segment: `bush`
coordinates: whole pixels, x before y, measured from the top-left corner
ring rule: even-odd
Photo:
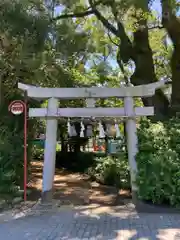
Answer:
[[[139,151],[136,157],[138,168],[138,173],[137,182],[139,186],[139,197],[144,200],[148,200],[158,204],[164,203],[168,203],[172,206],[180,206],[180,121],[177,119],[173,119],[167,122],[152,124],[150,121],[144,120],[141,123],[138,132],[138,143]]]
[[[128,189],[130,188],[130,179],[128,163],[127,158],[126,158],[124,153],[122,152],[118,157],[112,156],[102,157],[98,158],[97,156],[94,162],[94,165],[88,169],[88,173],[91,177],[100,182],[107,185],[111,185],[115,186],[119,188]]]
[[[32,146],[32,158],[38,160],[42,160],[44,158],[44,154],[45,142],[44,140],[34,140],[34,138],[31,144]],[[56,152],[58,152],[62,149],[60,149],[61,147],[59,143],[57,143],[56,150]]]
[[[96,180],[101,183],[107,185],[111,185],[126,189],[130,189],[130,177],[129,173],[128,160],[127,160],[125,151],[124,150],[117,156],[106,156],[106,157],[101,154],[87,153],[82,152],[76,153],[72,152],[57,152],[56,157],[56,167],[59,168],[63,168],[67,169],[71,171],[84,173],[88,174],[91,178],[92,180]]]
[[[32,150],[32,158],[38,160],[42,160],[44,156],[44,148],[33,143]]]

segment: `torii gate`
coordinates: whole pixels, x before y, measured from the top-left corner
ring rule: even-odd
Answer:
[[[136,130],[136,117],[145,116],[150,116],[154,115],[154,107],[134,107],[134,102],[133,97],[150,97],[155,94],[155,90],[161,88],[165,85],[166,81],[161,81],[145,85],[124,87],[116,88],[96,87],[88,88],[46,88],[36,87],[19,83],[18,84],[18,88],[26,92],[28,97],[40,100],[48,100],[48,108],[29,108],[29,117],[47,118],[45,147],[44,156],[43,178],[42,195],[42,202],[45,203],[51,202],[53,197],[53,186],[55,169],[56,151],[57,129],[58,123],[57,119],[63,117],[71,118],[76,117],[88,118],[91,117],[115,117],[113,118],[122,117],[126,118],[127,145],[128,153],[128,159],[130,168],[132,195],[135,200],[136,198],[138,189],[136,183],[137,167],[135,157],[138,150],[138,144]],[[105,99],[103,98],[116,97],[124,99],[124,108],[103,108],[101,107],[95,108],[93,103],[85,108],[59,108],[58,100],[63,99],[96,99],[98,98]]]

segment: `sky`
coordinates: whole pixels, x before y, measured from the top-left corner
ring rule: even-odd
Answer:
[[[158,12],[159,14],[161,12],[161,8],[160,1],[156,0],[155,0],[152,6],[152,9]]]

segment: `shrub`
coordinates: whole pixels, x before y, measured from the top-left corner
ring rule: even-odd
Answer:
[[[44,151],[45,145],[45,141],[41,141],[37,140],[39,141],[33,139],[32,144],[31,142],[32,146],[32,158],[38,160],[42,160],[44,157]],[[61,148],[60,144],[58,143],[57,142],[56,151],[56,152],[60,152]]]
[[[126,155],[125,149],[122,149],[121,153],[116,156],[106,156],[102,154],[98,154],[83,152],[73,153],[75,152],[57,152],[56,157],[56,167],[59,168],[63,168],[76,172],[86,173],[92,178],[90,179],[96,180],[101,183],[108,185],[111,185],[126,189],[130,189],[130,179],[128,161]]]
[[[40,146],[38,146],[33,143],[32,150],[32,158],[38,160],[42,160],[44,156],[44,148],[43,148]]]
[[[123,151],[118,157],[113,156],[101,157],[100,158],[96,157],[95,161],[93,166],[88,169],[88,174],[93,178],[104,184],[109,185],[113,185],[117,187],[125,189],[129,189],[130,187],[130,179],[128,163],[127,159]]]
[[[179,145],[180,137],[180,121],[177,119],[173,119],[169,121],[164,123],[158,123],[154,124],[147,120],[143,120],[140,125],[138,132],[138,143],[139,151],[136,157],[138,168],[138,173],[137,182],[139,186],[139,197],[144,200],[148,200],[158,204],[163,203],[168,203],[173,206],[177,206],[180,205],[180,143]]]

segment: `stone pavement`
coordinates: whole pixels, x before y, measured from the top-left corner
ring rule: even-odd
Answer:
[[[75,240],[84,239],[123,240],[152,240],[156,239],[169,240],[180,240],[180,214],[147,214],[143,213],[139,214],[134,211],[124,211],[115,207],[110,209],[104,207],[92,206],[91,208],[87,207],[77,208],[61,208],[56,211],[26,216],[18,219],[0,223],[0,239],[4,240]]]

